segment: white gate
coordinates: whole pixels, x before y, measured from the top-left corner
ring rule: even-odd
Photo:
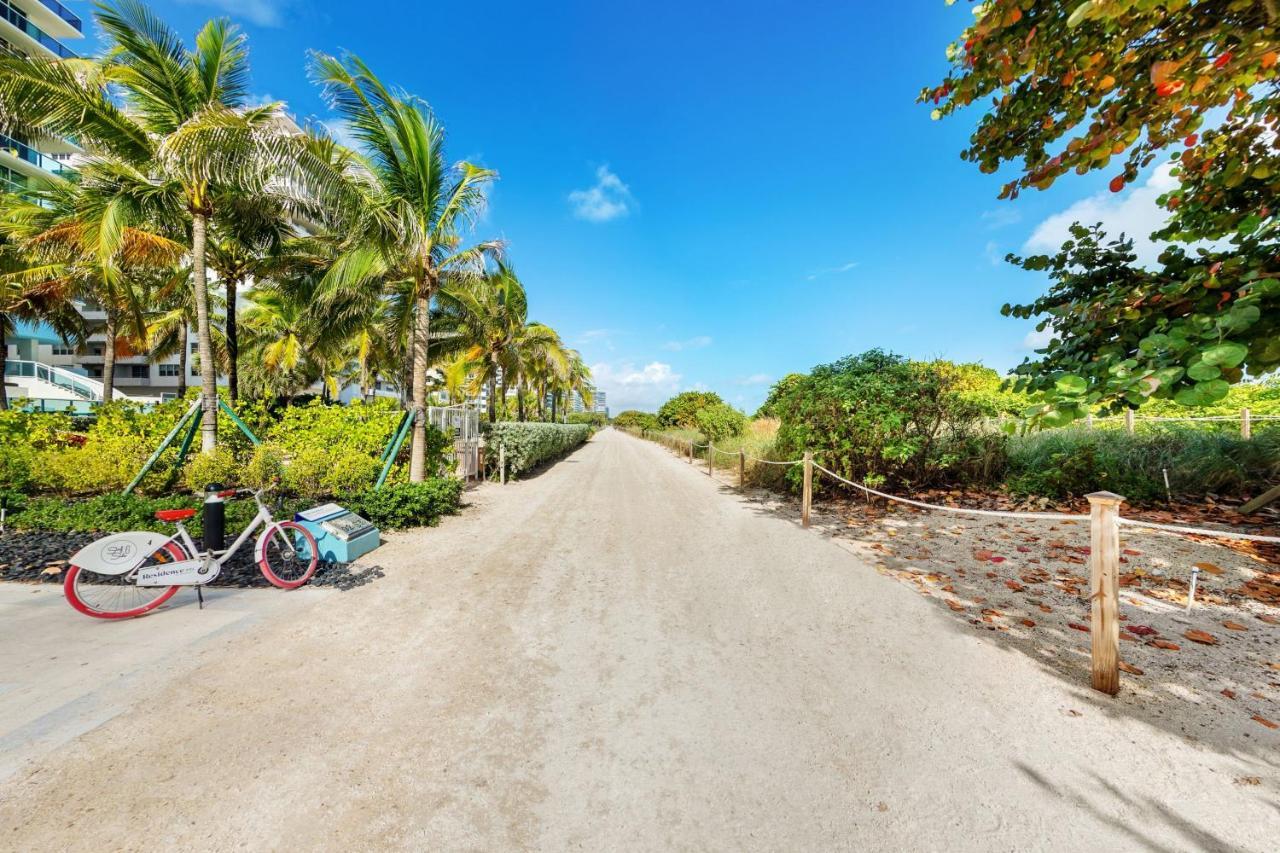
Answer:
[[[428,423],[452,438],[457,465],[456,472],[460,478],[469,479],[479,475],[479,456],[480,446],[479,409],[471,403],[442,407],[432,406],[427,409]]]

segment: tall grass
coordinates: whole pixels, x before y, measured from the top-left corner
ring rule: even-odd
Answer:
[[[1258,494],[1280,480],[1280,425],[1255,428],[1253,440],[1241,440],[1238,432],[1165,422],[1141,425],[1132,437],[1122,429],[1074,427],[1012,436],[992,433],[952,467],[955,486],[1003,487],[1015,495],[1063,499],[1109,489],[1134,502],[1147,503],[1165,500],[1164,472],[1168,472],[1170,492],[1175,496],[1200,497],[1207,493],[1238,496]],[[786,488],[790,468],[751,461],[755,459],[783,461],[774,450],[779,421],[758,418],[738,437],[721,441],[713,460],[715,470],[737,476],[739,450],[747,453],[746,485],[770,488]],[[685,458],[690,444],[708,444],[699,430],[674,430],[646,433],[646,437],[661,441]],[[706,467],[708,449],[704,447],[694,449],[695,464]]]
[[[1208,492],[1233,495],[1257,493],[1271,486],[1280,476],[1280,428],[1261,429],[1248,441],[1226,432],[1179,425],[1168,425],[1142,430],[1131,436],[1121,430],[1060,429],[1014,437],[1008,443],[1008,464],[1005,482],[1014,494],[1062,498],[1106,489],[1123,495],[1132,501],[1149,502],[1165,498],[1164,472],[1168,473],[1170,491],[1175,495],[1202,495]]]

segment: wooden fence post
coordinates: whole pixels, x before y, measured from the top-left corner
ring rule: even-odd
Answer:
[[[714,446],[710,439],[708,443],[707,464],[707,472],[709,476],[713,476]]]
[[[1251,413],[1249,408],[1245,407],[1241,413],[1241,437],[1246,440],[1251,439]]]
[[[1135,431],[1135,419],[1134,410],[1130,409],[1125,409],[1125,424],[1126,430],[1129,435],[1133,435]]]
[[[744,487],[745,483],[745,450],[740,449],[739,454],[739,473],[738,484],[740,489]]]
[[[501,443],[499,450],[500,485],[505,485],[506,480],[505,461],[505,443]]]
[[[1119,690],[1119,607],[1118,602],[1119,546],[1119,507],[1125,498],[1110,492],[1102,491],[1087,495],[1090,505],[1091,623],[1092,688],[1114,696]]]
[[[806,528],[810,527],[810,513],[812,501],[812,483],[813,459],[811,451],[805,451],[803,459],[802,518],[802,526]]]
[[[689,463],[692,464],[694,459],[694,444],[693,440],[689,440],[689,448],[688,455]]]

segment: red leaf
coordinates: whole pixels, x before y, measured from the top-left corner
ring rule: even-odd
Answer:
[[[1130,625],[1127,629],[1129,632],[1138,636],[1150,636],[1156,634],[1156,630],[1148,626],[1140,625]]]
[[[1251,717],[1251,719],[1261,724],[1270,729],[1275,729],[1280,728],[1280,725],[1256,714]]]
[[[1090,627],[1069,621],[1068,626],[1069,628],[1087,633],[1090,632]]]

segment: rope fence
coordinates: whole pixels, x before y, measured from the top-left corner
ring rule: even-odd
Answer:
[[[1094,689],[1112,695],[1119,692],[1119,624],[1120,531],[1122,526],[1176,534],[1280,545],[1280,537],[1173,524],[1164,524],[1120,517],[1119,509],[1125,498],[1110,492],[1096,492],[1089,495],[1090,511],[1088,515],[1078,514],[990,510],[929,503],[878,490],[850,480],[815,462],[812,452],[806,451],[802,459],[785,461],[767,460],[748,455],[743,451],[727,451],[715,448],[713,441],[701,446],[694,442],[663,436],[658,441],[683,455],[687,447],[688,462],[693,463],[695,449],[707,448],[707,474],[713,476],[713,460],[716,453],[739,457],[738,488],[745,486],[745,464],[748,459],[758,464],[785,466],[803,465],[801,524],[808,529],[813,500],[813,475],[815,470],[845,485],[886,500],[927,510],[966,515],[1031,520],[1072,521],[1088,518],[1090,534],[1091,610],[1090,626],[1092,671],[1091,682]],[[1245,424],[1247,437],[1248,416],[1246,409]]]

